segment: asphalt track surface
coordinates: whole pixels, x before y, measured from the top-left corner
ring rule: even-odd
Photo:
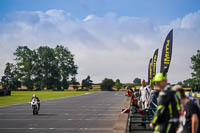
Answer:
[[[84,95],[66,98],[57,99],[45,101],[41,101],[41,108],[38,116],[32,116],[32,109],[30,104],[22,104],[3,107],[0,107],[0,133],[111,133],[115,123],[126,99],[123,92],[98,92],[96,93],[86,94]]]

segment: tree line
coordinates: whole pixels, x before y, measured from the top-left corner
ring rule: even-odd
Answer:
[[[80,85],[76,78],[78,67],[75,63],[74,56],[68,49],[58,44],[55,48],[51,48],[47,46],[41,46],[36,49],[31,49],[27,46],[19,46],[14,53],[15,59],[15,63],[6,63],[6,68],[5,66],[4,74],[1,79],[1,84],[4,89],[11,90],[16,90],[22,86],[26,86],[30,90],[40,90],[45,89],[61,90],[68,89],[69,85],[73,85],[74,89],[78,89],[77,85]],[[123,88],[123,85],[118,78],[115,82],[114,80],[106,78],[100,84],[102,90],[108,90],[112,91],[113,87],[119,90]],[[81,83],[82,87],[81,89],[92,89],[93,82],[89,75],[84,79],[83,79]]]
[[[77,73],[78,66],[76,65],[74,60],[74,56],[68,49],[63,46],[58,45],[56,48],[51,48],[47,46],[41,46],[37,49],[32,50],[26,46],[19,46],[14,53],[15,59],[15,64],[11,63],[7,63],[4,72],[4,76],[2,76],[1,81],[3,88],[6,88],[14,90],[19,87],[24,86],[28,86],[26,87],[30,90],[34,90],[32,89],[40,90],[45,88],[50,89],[54,89],[61,90],[67,88],[69,85],[69,81],[71,77],[73,81],[74,79],[75,81],[75,76]]]

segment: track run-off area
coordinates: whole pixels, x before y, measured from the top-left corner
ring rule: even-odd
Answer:
[[[40,111],[38,115],[33,116],[32,111],[31,105],[27,103],[26,104],[22,104],[0,107],[0,133],[111,133],[114,126],[117,120],[123,106],[123,104],[126,99],[123,92],[98,92],[86,94],[79,96],[70,97],[44,101],[41,102],[41,107]]]

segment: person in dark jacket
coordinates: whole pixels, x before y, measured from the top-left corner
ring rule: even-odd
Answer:
[[[160,90],[158,101],[158,104],[155,116],[154,117],[150,126],[154,128],[154,133],[176,133],[176,131],[179,125],[179,119],[180,113],[179,115],[180,107],[180,96],[175,92],[177,91],[172,91],[170,86],[168,85],[167,78],[161,73],[157,73],[154,79],[155,84]]]
[[[159,91],[157,90],[152,90],[151,93],[151,102],[153,102],[156,106],[157,104],[157,100],[159,93]]]

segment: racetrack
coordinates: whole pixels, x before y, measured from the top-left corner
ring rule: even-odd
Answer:
[[[126,98],[123,92],[100,92],[96,93],[88,94],[73,97],[51,100],[41,102],[41,108],[38,116],[32,116],[32,107],[28,104],[22,104],[3,107],[0,107],[0,133],[111,133],[114,125],[117,119],[123,105],[124,101]]]

